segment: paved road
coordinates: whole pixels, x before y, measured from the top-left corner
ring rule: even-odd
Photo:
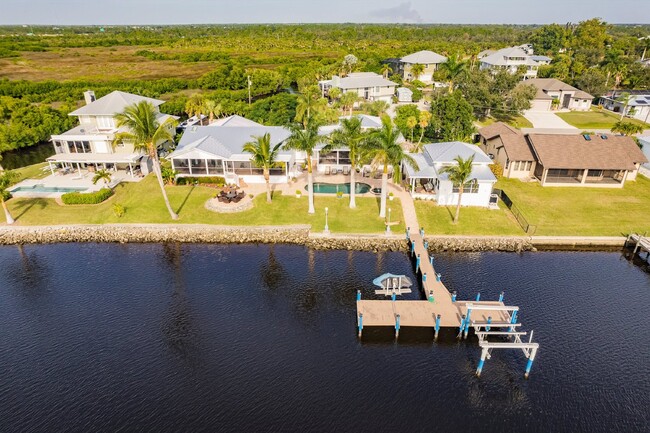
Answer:
[[[533,125],[534,129],[564,130],[568,133],[577,131],[577,129],[569,124],[552,112],[540,111],[525,111],[524,115]]]

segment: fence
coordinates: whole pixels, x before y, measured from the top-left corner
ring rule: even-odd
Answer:
[[[531,225],[527,220],[520,209],[516,206],[512,200],[504,191],[496,188],[493,192],[499,196],[502,201],[510,210],[523,230],[530,236],[534,235],[537,228],[537,225]]]

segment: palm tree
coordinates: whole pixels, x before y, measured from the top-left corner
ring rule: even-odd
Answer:
[[[273,147],[271,147],[271,137],[269,133],[267,133],[262,136],[254,136],[252,141],[245,144],[243,148],[243,151],[250,153],[252,163],[257,167],[262,167],[267,191],[267,202],[271,203],[272,199],[270,185],[270,170],[275,164],[277,155],[282,142],[278,143]]]
[[[393,70],[390,66],[389,64],[383,64],[380,71],[382,75],[385,79],[387,79],[389,74],[393,72]]]
[[[379,217],[385,217],[386,211],[386,200],[388,184],[388,167],[393,166],[393,179],[401,179],[400,165],[403,162],[415,169],[419,169],[416,162],[410,155],[406,154],[398,141],[400,135],[398,130],[394,126],[391,119],[385,115],[382,118],[382,125],[381,129],[375,130],[371,134],[364,152],[364,157],[371,161],[371,165],[375,168],[383,165],[380,211]]]
[[[641,133],[644,131],[644,127],[637,123],[623,121],[619,121],[614,124],[611,128],[611,132],[615,133],[619,133],[628,136]]]
[[[331,100],[335,101],[338,100],[341,96],[341,89],[337,87],[332,87],[328,92],[328,96],[329,96]]]
[[[414,129],[418,124],[418,119],[414,116],[409,116],[406,120],[406,124],[407,128],[409,128],[411,132],[411,141],[410,139],[411,144],[413,143],[414,139]]]
[[[474,156],[474,155],[464,160],[459,156],[455,158],[457,164],[442,168],[440,173],[447,173],[449,179],[453,184],[453,185],[458,187],[458,193],[459,193],[457,206],[453,222],[455,224],[458,222],[462,197],[466,183],[470,180]]]
[[[10,171],[2,171],[0,174],[0,203],[4,211],[7,225],[13,224],[15,221],[11,215],[5,201],[10,195],[8,188],[12,185],[16,178],[15,173]]]
[[[187,101],[185,107],[185,111],[189,117],[196,116],[200,117],[203,113],[205,105],[205,101],[203,95],[199,94],[200,93],[196,93],[192,95]],[[203,122],[201,119],[201,125]]]
[[[420,64],[415,64],[411,66],[411,81],[415,80],[419,80],[419,78],[423,73],[425,69],[424,65]]]
[[[626,113],[626,108],[627,110],[628,105],[632,98],[629,92],[622,92],[615,100],[624,104],[624,105],[621,111],[621,115],[619,121],[622,121]]]
[[[215,117],[219,117],[222,112],[222,106],[213,100],[205,100],[203,104],[203,110],[208,114],[209,118],[209,125],[213,122]]]
[[[311,118],[324,109],[327,105],[327,100],[319,96],[320,92],[316,86],[307,86],[297,100],[296,113],[295,120],[302,123],[305,128],[307,124],[311,119]]]
[[[126,107],[122,113],[118,113],[114,116],[117,122],[117,127],[126,127],[129,132],[122,132],[115,135],[114,144],[124,141],[132,142],[135,150],[144,150],[152,161],[153,169],[158,181],[163,197],[166,206],[172,219],[177,220],[178,216],[174,211],[171,206],[165,190],[161,172],[160,162],[158,156],[158,145],[167,141],[173,140],[173,136],[171,131],[176,123],[171,117],[161,124],[156,120],[156,112],[152,104],[146,101],[142,101],[127,107]]]
[[[455,80],[461,75],[465,73],[467,68],[467,63],[461,60],[459,55],[457,55],[448,58],[446,62],[440,64],[439,69],[446,75],[449,86],[449,93],[453,93],[454,85]]]
[[[291,135],[285,144],[285,148],[301,151],[306,153],[306,160],[308,175],[308,196],[309,206],[308,213],[312,214],[315,213],[313,195],[313,180],[312,157],[314,149],[323,139],[318,132],[319,124],[313,119],[309,119],[305,125],[297,124],[290,125]]]
[[[353,108],[355,103],[360,100],[358,93],[350,91],[343,94],[340,99],[340,103],[344,112],[349,109],[349,114],[351,117]]]
[[[431,121],[432,116],[431,112],[427,111],[421,111],[419,114],[419,125],[421,129],[421,132],[418,143],[415,146],[415,151],[420,153],[422,140],[426,129]]]
[[[103,170],[98,170],[95,174],[92,179],[92,183],[95,184],[101,180],[103,180],[105,185],[107,185],[111,180],[111,173],[106,170],[102,169]]]
[[[323,148],[322,152],[328,152],[332,149],[336,149],[345,148],[349,150],[349,157],[351,165],[350,176],[350,199],[349,208],[356,208],[355,195],[356,197],[356,187],[355,176],[356,170],[360,165],[362,161],[362,157],[363,149],[367,135],[362,128],[362,123],[360,117],[353,117],[348,119],[342,119],[341,123],[341,127],[333,132],[328,139],[328,144]]]
[[[0,172],[1,174],[4,170],[4,169],[1,163],[0,166]],[[0,153],[0,163],[2,160],[2,156]]]

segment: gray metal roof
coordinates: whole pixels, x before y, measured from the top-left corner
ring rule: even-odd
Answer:
[[[418,170],[414,169],[407,164],[404,164],[407,177],[414,178],[421,178],[436,179],[438,176],[432,162],[429,157],[425,154],[408,153],[414,159],[418,166]]]
[[[476,145],[455,141],[457,142],[447,142],[428,144],[424,146],[424,153],[427,153],[431,161],[435,164],[454,163],[455,158],[460,157],[466,159],[474,155],[474,162],[480,164],[491,164],[493,161]]]
[[[500,66],[507,66],[519,64],[533,66],[539,64],[534,60],[520,47],[511,47],[499,50],[480,59],[481,62],[491,65]],[[523,61],[517,60],[507,60],[514,57],[521,57],[525,59]]]
[[[496,182],[497,179],[489,167],[484,165],[473,165],[472,172],[470,178],[475,179],[479,182]],[[448,173],[442,173],[439,175],[439,179],[444,180],[448,180]]]
[[[344,89],[354,89],[376,87],[395,87],[398,85],[394,82],[386,79],[382,76],[378,74],[369,72],[364,72],[362,73],[354,73],[350,74],[346,77],[340,78],[339,83],[335,86]],[[335,79],[326,81],[323,83],[334,86]]]
[[[403,63],[416,64],[437,64],[446,62],[447,58],[435,52],[426,50],[424,50],[408,55],[399,60]]]
[[[245,118],[241,116],[237,115],[231,115],[231,116],[215,120],[210,126],[216,126],[239,127],[246,127],[265,126],[261,124]]]
[[[235,155],[246,154],[243,150],[244,145],[254,139],[253,137],[262,136],[268,132],[271,136],[271,145],[272,147],[287,140],[290,135],[290,131],[283,127],[274,127],[263,126],[249,127],[245,126],[237,127],[213,126],[195,126],[187,129],[182,138],[175,151],[166,158],[170,159],[181,156],[196,149],[210,154],[220,158],[229,158]],[[284,151],[280,150],[279,154],[290,154],[292,151]]]
[[[113,91],[105,96],[70,113],[71,116],[91,115],[98,116],[112,116],[117,113],[123,112],[125,108],[131,105],[136,104],[142,101],[148,101],[155,107],[157,107],[164,103],[164,101],[119,91]]]

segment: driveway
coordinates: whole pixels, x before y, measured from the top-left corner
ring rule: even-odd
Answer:
[[[552,112],[542,111],[524,111],[524,117],[530,121],[535,129],[546,129],[559,130],[566,129],[566,133],[577,132],[578,129],[569,124]]]

